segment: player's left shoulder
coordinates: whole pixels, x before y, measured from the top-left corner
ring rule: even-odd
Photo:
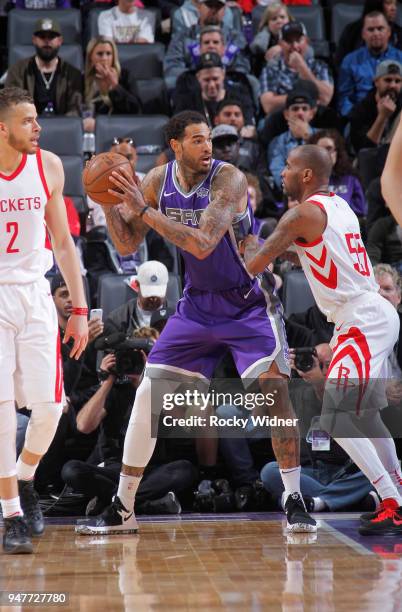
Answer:
[[[41,149],[40,154],[44,168],[45,170],[56,171],[60,171],[62,168],[62,163],[59,157],[55,154],[50,151]]]
[[[226,189],[228,190],[243,191],[245,195],[247,192],[247,180],[244,174],[237,168],[233,165],[228,163],[223,163],[218,169],[211,183],[213,189]]]

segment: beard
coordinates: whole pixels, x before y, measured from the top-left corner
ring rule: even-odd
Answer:
[[[44,48],[35,46],[37,56],[43,61],[45,62],[49,62],[53,60],[58,54],[59,48],[46,47]]]

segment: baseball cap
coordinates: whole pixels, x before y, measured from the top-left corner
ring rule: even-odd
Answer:
[[[212,68],[216,67],[223,68],[221,57],[216,53],[212,52],[208,52],[201,55],[199,63],[196,69],[197,73],[200,70],[208,68]]]
[[[198,0],[199,3],[203,3],[208,4],[208,3],[215,4],[220,4],[224,5],[226,4],[226,0]]]
[[[375,74],[375,79],[391,74],[397,74],[402,77],[402,64],[397,61],[393,60],[385,60],[380,63],[377,66]]]
[[[295,104],[308,104],[313,109],[317,104],[317,100],[315,99],[306,92],[290,92],[287,96],[286,105],[286,109]]]
[[[307,34],[304,24],[296,21],[293,21],[283,25],[280,34],[280,38],[287,42],[291,42],[298,39],[303,36],[306,36]]]
[[[34,36],[42,32],[51,32],[61,36],[62,34],[61,29],[59,24],[56,20],[49,18],[38,19],[35,23]]]
[[[211,135],[211,139],[213,140],[225,137],[226,138],[231,138],[238,141],[239,137],[237,130],[234,126],[226,124],[221,124],[212,129]]]
[[[143,297],[165,297],[168,281],[168,271],[165,265],[158,261],[151,260],[142,264],[138,269],[137,280],[140,286],[141,293]]]

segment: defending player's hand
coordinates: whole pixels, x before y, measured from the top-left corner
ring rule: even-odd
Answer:
[[[142,194],[133,175],[128,172],[125,168],[120,167],[118,171],[113,171],[109,179],[117,189],[108,189],[109,193],[123,200],[134,214],[139,215],[145,205],[146,205]]]
[[[79,359],[86,347],[88,342],[88,323],[86,318],[81,315],[71,315],[67,323],[63,343],[67,343],[72,338],[74,339],[74,343],[69,355],[72,358]]]

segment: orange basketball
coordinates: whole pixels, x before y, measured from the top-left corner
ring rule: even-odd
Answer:
[[[120,168],[124,168],[133,174],[133,170],[131,164],[127,158],[120,154],[107,152],[99,154],[91,158],[84,169],[82,177],[83,185],[86,193],[92,200],[101,205],[107,207],[111,207],[121,202],[120,200],[108,192],[108,189],[119,190],[109,179],[112,172]]]

